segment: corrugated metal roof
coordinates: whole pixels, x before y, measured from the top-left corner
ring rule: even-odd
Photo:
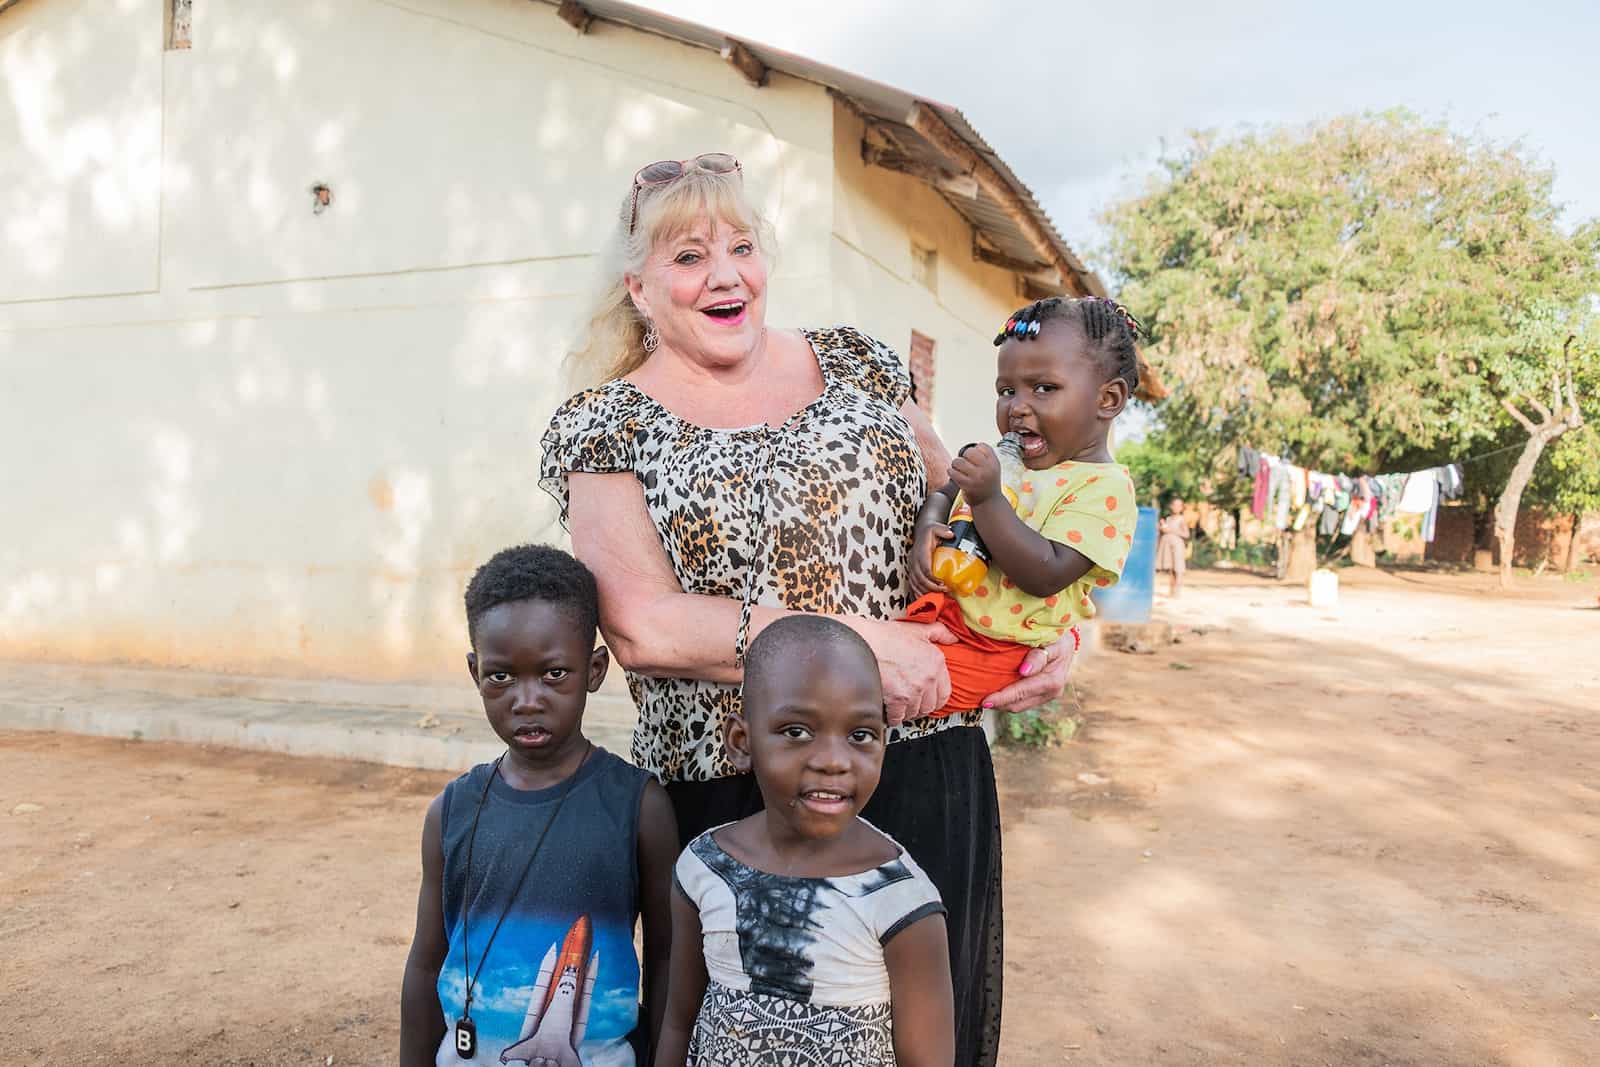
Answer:
[[[737,40],[767,68],[827,87],[840,96],[872,126],[885,133],[918,165],[930,171],[957,176],[951,161],[905,122],[916,104],[932,109],[1011,188],[1055,251],[1077,277],[1065,284],[1005,208],[981,188],[971,197],[935,187],[1000,256],[1019,265],[1035,284],[1060,291],[1074,290],[1105,296],[1104,283],[1077,258],[1032,193],[957,108],[924,99],[850,72],[646,8],[616,0],[583,0],[582,7],[595,17],[719,52],[727,40]],[[559,7],[557,0],[545,0],[551,7]]]

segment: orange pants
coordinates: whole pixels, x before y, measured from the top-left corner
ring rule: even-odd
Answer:
[[[951,697],[945,706],[932,713],[932,717],[946,717],[955,713],[977,709],[985,697],[1019,680],[1018,670],[1031,647],[976,633],[966,623],[956,598],[937,591],[922,596],[910,605],[902,620],[927,624],[939,622],[957,636],[959,643],[938,646],[945,656],[952,685]]]

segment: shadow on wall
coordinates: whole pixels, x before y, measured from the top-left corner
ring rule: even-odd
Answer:
[[[602,24],[581,41],[543,5],[312,5],[293,14],[262,0],[200,11],[190,52],[159,52],[160,3],[130,0],[109,23],[86,5],[24,4],[0,17],[5,71],[24,70],[44,125],[28,151],[55,161],[68,155],[77,114],[94,112],[69,89],[86,53],[146,37],[154,50],[158,155],[135,168],[160,190],[158,281],[136,295],[0,304],[0,341],[8,393],[29,417],[0,426],[0,447],[31,462],[6,474],[6,499],[29,533],[0,547],[0,655],[395,680],[455,675],[465,639],[459,597],[470,570],[506,543],[563,538],[537,477],[542,427],[568,390],[560,366],[596,270],[594,256],[640,161],[724,147],[744,158],[755,195],[797,236],[790,273],[825,270],[828,235],[794,227],[828,213],[826,133],[804,128],[805,104],[780,85],[757,112],[717,56]],[[64,293],[93,265],[67,258],[48,279]],[[104,242],[108,227],[72,200],[67,221]],[[8,228],[28,207],[12,193],[3,220]],[[332,202],[315,212],[314,184],[327,184]],[[832,101],[816,89],[815,114],[831,116]]]

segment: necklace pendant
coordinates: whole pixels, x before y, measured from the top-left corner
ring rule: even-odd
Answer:
[[[477,1050],[477,1040],[475,1024],[469,1016],[463,1015],[455,1024],[454,1032],[455,1050],[459,1058],[466,1060],[474,1058]]]

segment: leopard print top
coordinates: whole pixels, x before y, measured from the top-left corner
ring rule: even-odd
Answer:
[[[913,432],[898,410],[909,396],[909,378],[893,350],[849,327],[803,331],[815,354],[825,382],[823,393],[780,428],[711,429],[684,422],[626,380],[616,379],[571,397],[556,412],[544,435],[540,485],[556,499],[567,522],[567,474],[633,472],[643,489],[647,508],[684,592],[752,601],[763,606],[891,619],[900,615],[908,603],[906,567],[916,514],[926,494],[925,466]],[[628,672],[628,684],[640,714],[632,745],[633,761],[665,782],[710,780],[736,774],[720,740],[723,720],[740,706],[740,686],[687,679],[644,677]],[[890,742],[981,723],[981,712],[960,716],[914,720],[888,732]]]

